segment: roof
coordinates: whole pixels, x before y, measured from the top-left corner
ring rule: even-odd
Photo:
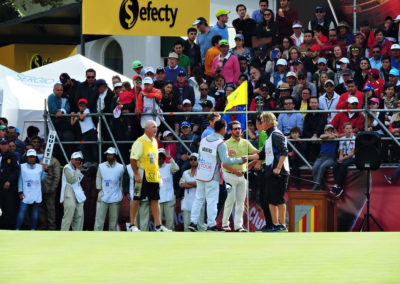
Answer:
[[[81,3],[73,3],[29,16],[4,22],[0,24],[0,46],[19,43],[28,44],[51,44],[74,45],[80,44],[81,40]],[[105,36],[93,36],[85,35],[85,42],[101,38]]]

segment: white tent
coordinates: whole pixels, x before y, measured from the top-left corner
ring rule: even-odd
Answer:
[[[132,81],[128,78],[85,57],[80,55],[76,55],[71,57],[31,70],[22,73],[18,73],[6,67],[0,65],[0,116],[6,117],[9,121],[9,125],[14,125],[20,128],[21,134],[26,132],[26,128],[30,125],[35,125],[41,129],[41,134],[43,134],[43,116],[46,98],[52,93],[54,84],[59,81],[59,75],[64,72],[68,73],[70,77],[80,81],[85,81],[85,71],[90,68],[96,69],[97,79],[104,79],[112,87],[111,78],[115,75],[120,76],[122,81]]]
[[[9,125],[16,126],[19,128],[23,137],[25,136],[26,130],[29,125],[35,125],[41,129],[41,134],[43,134],[44,127],[43,122],[44,100],[41,93],[10,76],[0,77],[0,84],[3,94],[4,95],[0,98],[2,107],[1,112],[1,116],[5,117],[9,120]]]
[[[122,81],[128,81],[133,82],[128,78],[98,63],[78,54],[55,62],[47,65],[24,72],[18,75],[18,79],[24,83],[43,93],[47,96],[52,93],[54,84],[59,81],[59,75],[64,72],[69,74],[70,77],[79,81],[82,82],[86,80],[85,71],[90,68],[96,70],[96,79],[104,79],[108,84],[111,89],[112,87],[112,82],[111,80],[114,75],[120,76]]]

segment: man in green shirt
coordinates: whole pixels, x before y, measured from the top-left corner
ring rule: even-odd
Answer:
[[[238,232],[247,232],[243,227],[243,221],[244,203],[247,191],[247,187],[246,180],[244,176],[247,171],[247,162],[242,164],[227,165],[223,164],[224,170],[224,175],[226,183],[232,187],[228,194],[224,207],[224,211],[222,223],[222,228],[226,231],[231,231],[229,224],[229,218],[232,212],[233,206],[235,203],[234,229]],[[231,136],[226,142],[228,149],[231,153],[234,153],[232,157],[238,158],[244,156],[257,153],[259,152],[248,140],[241,138],[241,124],[237,121],[233,121],[229,123],[229,128]]]
[[[188,78],[191,77],[191,73],[190,60],[188,56],[182,53],[184,49],[183,42],[179,41],[177,42],[175,42],[174,47],[175,54],[176,52],[178,56],[178,65],[186,70],[188,74]]]

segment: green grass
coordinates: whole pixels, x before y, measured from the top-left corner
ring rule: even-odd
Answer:
[[[272,283],[276,282],[291,283],[341,283],[345,282],[374,283],[398,283],[400,279],[400,233],[227,233],[151,233],[101,232],[58,232],[0,231],[0,283],[161,283]]]

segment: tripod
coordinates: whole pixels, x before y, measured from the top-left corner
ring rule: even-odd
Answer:
[[[376,224],[381,231],[385,231],[384,230],[382,227],[376,220],[370,212],[370,170],[368,167],[367,172],[367,189],[365,193],[366,194],[367,202],[367,211],[365,215],[364,213],[364,218],[359,230],[361,232],[365,230],[364,229],[366,226],[366,230],[365,231],[370,231],[370,219]]]

